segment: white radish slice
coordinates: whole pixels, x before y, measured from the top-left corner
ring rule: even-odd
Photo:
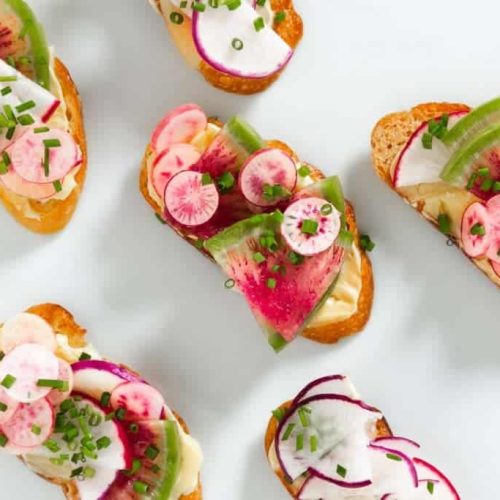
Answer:
[[[208,121],[206,116],[202,109],[195,104],[188,104],[176,108],[170,112],[163,118],[154,131],[152,136],[151,143],[154,150],[159,153],[173,144],[184,143],[189,143],[197,134],[206,129]]]
[[[376,439],[372,441],[372,444],[383,447],[398,451],[404,454],[413,459],[417,452],[418,453],[420,449],[420,445],[414,441],[407,438],[394,436],[388,437],[381,437]]]
[[[0,364],[0,382],[8,378],[14,377],[15,380],[11,387],[5,387],[9,396],[20,402],[27,403],[36,401],[47,396],[51,389],[50,387],[38,387],[37,382],[41,379],[56,380],[59,372],[59,366],[58,359],[53,353],[43,346],[36,344],[24,344],[16,347],[8,353],[4,357]]]
[[[207,222],[213,217],[217,210],[219,203],[219,195],[214,183],[203,184],[204,175],[200,173],[191,171],[184,171],[175,175],[166,186],[165,193],[165,205],[166,209],[173,219],[179,223],[186,226],[198,226]]]
[[[293,401],[294,405],[304,399],[315,395],[324,394],[339,394],[347,396],[354,399],[359,399],[356,390],[348,377],[341,375],[333,375],[320,378],[310,383],[300,391]]]
[[[1,340],[0,344],[2,352],[7,353],[17,346],[22,344],[31,343],[42,345],[52,352],[55,352],[57,345],[55,334],[52,328],[44,319],[37,315],[28,313],[21,313],[6,321],[3,326],[1,332]]]
[[[464,250],[469,257],[475,258],[483,256],[486,254],[489,248],[492,236],[492,232],[490,222],[490,216],[485,206],[481,202],[476,202],[469,206],[464,213],[461,225],[461,237]],[[472,234],[471,231],[474,232],[474,228],[482,228],[485,234]]]
[[[2,408],[0,408],[0,425],[10,420],[16,411],[19,405],[18,401],[15,400],[9,396],[9,395],[3,387],[0,387],[0,401]],[[6,408],[3,408],[5,404]]]
[[[6,174],[0,175],[0,181],[6,189],[20,196],[36,200],[42,200],[50,198],[56,194],[56,189],[52,183],[39,184],[39,183],[28,182],[16,173],[11,167]]]
[[[68,389],[64,391],[53,389],[51,391],[47,396],[47,400],[55,407],[59,406],[63,401],[69,397],[73,389],[73,372],[70,365],[65,361],[59,358],[58,357],[59,366],[59,370],[57,379],[65,381],[68,385]]]
[[[314,197],[298,199],[288,207],[284,213],[284,219],[281,225],[281,232],[290,248],[301,255],[310,256],[323,252],[332,246],[338,235],[341,227],[340,214],[332,205],[323,199]],[[306,232],[306,225],[316,224],[317,226],[314,233]]]
[[[297,180],[297,169],[294,160],[286,153],[279,149],[264,149],[258,151],[247,159],[242,168],[239,178],[239,183],[243,196],[251,203],[259,207],[267,207],[274,206],[283,199],[289,197],[295,187]],[[264,190],[265,186],[273,187],[278,185],[282,188],[284,195],[275,197],[266,197]]]
[[[216,69],[227,74],[249,78],[262,78],[277,73],[287,64],[293,54],[293,50],[271,27],[267,26],[257,32],[253,23],[259,16],[252,6],[245,2],[238,9],[230,10],[224,7],[218,8],[207,8],[203,13],[193,12],[193,38],[199,54],[205,61]],[[239,41],[242,45],[235,45],[235,40]]]
[[[137,421],[144,420],[160,420],[165,404],[163,397],[156,389],[149,385],[141,382],[125,383],[117,387],[113,392],[111,396],[111,405],[113,409],[124,408],[127,410],[125,416],[127,420]]]
[[[496,262],[491,262],[491,264],[495,273],[496,273],[499,278],[500,278],[500,264],[494,263]]]
[[[170,179],[176,174],[181,171],[186,170],[198,161],[201,155],[199,151],[193,146],[189,144],[173,144],[160,153],[156,158],[153,164],[152,173],[152,180],[153,186],[157,194],[163,198],[166,186]]]
[[[433,138],[432,149],[427,149],[423,147],[422,139],[424,134],[428,132],[428,122],[426,122],[415,131],[398,157],[392,177],[393,183],[396,188],[427,183],[441,182],[440,174],[449,159],[451,155],[451,151],[437,138]],[[466,113],[460,112],[449,115],[448,129],[450,128],[462,118]]]
[[[351,399],[342,395],[327,394],[314,396],[306,399],[292,409],[280,423],[276,434],[275,445],[276,452],[282,471],[293,481],[310,468],[314,468],[321,460],[324,455],[332,450],[341,443],[349,436],[364,428],[367,433],[371,432],[376,422],[381,416],[377,410],[366,405],[360,401]],[[312,437],[317,440],[315,451],[310,445]],[[297,445],[297,439],[303,439],[302,450]],[[303,418],[306,417],[308,425],[304,425]]]
[[[423,496],[422,498],[436,499],[441,500],[460,500],[460,497],[456,489],[448,478],[439,470],[431,464],[419,458],[415,458],[414,462],[418,476],[423,479],[426,483],[430,481],[434,482],[434,491],[432,495],[428,495],[428,497]],[[421,484],[419,489],[423,487],[426,492],[427,490],[427,484]]]
[[[370,481],[369,481],[361,486],[354,488],[341,487],[330,480],[316,476],[313,472],[303,484],[297,496],[298,500],[338,500],[344,498],[349,498],[353,500],[366,498],[367,497],[358,496],[357,493],[358,488],[362,488],[371,485]]]
[[[34,447],[43,443],[52,433],[54,426],[54,415],[52,407],[46,399],[41,399],[35,402],[27,404],[21,403],[10,420],[2,425],[2,431],[8,439],[14,446],[27,447]]]
[[[48,132],[36,133],[32,130],[28,131],[18,140],[7,149],[10,156],[12,167],[22,178],[30,182],[39,183],[50,183],[61,179],[68,174],[77,163],[79,158],[78,147],[74,139],[68,132],[58,129],[50,129]],[[44,165],[45,149],[44,140],[58,140],[61,146],[55,147],[48,148],[48,172],[45,172]]]

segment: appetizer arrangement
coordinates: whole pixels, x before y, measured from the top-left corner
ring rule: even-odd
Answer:
[[[0,452],[17,456],[35,473],[61,487],[66,497],[71,500],[102,500],[152,498],[159,500],[201,500],[199,473],[202,458],[199,446],[189,434],[184,422],[167,406],[161,394],[137,373],[122,365],[103,359],[85,339],[85,330],[76,323],[70,313],[58,305],[45,304],[35,306],[5,322],[0,328]]]
[[[189,104],[175,109],[166,115],[154,131],[143,161],[140,178],[140,190],[160,220],[170,226],[182,237],[221,266],[228,278],[224,286],[240,290],[273,348],[278,351],[300,334],[317,342],[332,343],[363,328],[369,318],[373,296],[373,282],[371,265],[365,251],[374,245],[368,238],[359,238],[352,206],[345,201],[338,177],[325,178],[319,170],[300,161],[289,147],[278,141],[264,141],[250,125],[237,115],[224,124],[216,120],[208,120],[205,114],[197,105]]]
[[[420,445],[407,438],[394,436],[382,414],[375,408],[362,401],[353,385],[346,376],[334,375],[315,380],[302,389],[295,398],[274,410],[266,432],[265,449],[271,467],[293,498],[301,500],[338,500],[347,498],[361,500],[459,500],[459,495],[449,479],[433,465],[423,459]]]
[[[420,105],[407,112],[395,113],[382,118],[376,126],[372,135],[373,160],[377,174],[421,214],[461,248],[467,257],[496,285],[500,285],[500,97],[474,109],[462,104],[434,103]]]
[[[199,70],[205,79],[214,86],[223,90],[240,94],[253,94],[264,90],[277,79],[292,57],[302,37],[303,31],[302,19],[294,9],[292,0],[149,0],[157,12],[163,17],[172,37],[180,52],[191,66]]]

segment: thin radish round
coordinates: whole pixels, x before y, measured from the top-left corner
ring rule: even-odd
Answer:
[[[470,257],[475,258],[483,256],[487,253],[490,245],[492,234],[490,224],[490,216],[485,206],[481,202],[476,202],[469,206],[464,213],[462,220],[461,231],[462,242],[465,253]]]
[[[358,399],[357,393],[352,383],[348,377],[341,375],[334,375],[330,376],[324,377],[315,380],[302,389],[294,399],[292,404],[296,404],[302,400],[309,397],[321,394],[339,394],[347,396],[354,399]]]
[[[239,183],[243,196],[251,203],[259,207],[267,207],[274,206],[284,199],[289,197],[295,187],[297,180],[297,169],[294,161],[288,154],[279,149],[264,149],[258,151],[247,159],[242,168],[239,178]]]
[[[3,387],[0,387],[0,401],[1,405],[0,414],[0,425],[10,420],[19,405],[18,401],[15,400],[9,396],[9,395]]]
[[[492,235],[490,239],[490,243],[486,255],[489,260],[494,263],[500,264],[500,227],[492,228]]]
[[[390,436],[388,437],[384,437],[378,438],[372,441],[372,444],[383,447],[398,451],[406,455],[411,458],[413,458],[420,448],[420,445],[414,441],[406,438],[394,436]]]
[[[439,500],[460,500],[460,497],[456,489],[448,478],[439,470],[431,464],[419,458],[415,458],[414,463],[419,477],[429,480],[436,480],[439,482],[435,489],[435,498],[439,498]]]
[[[50,351],[41,345],[35,344],[24,344],[16,347],[8,353],[4,357],[0,364],[0,380],[11,387],[5,387],[9,396],[20,402],[27,403],[35,401],[45,397],[51,391],[51,387],[39,387],[37,384],[40,379],[51,380],[56,380],[59,372],[59,367],[58,358]]]
[[[43,443],[52,433],[54,426],[54,415],[52,407],[45,398],[29,404],[21,403],[10,420],[1,426],[2,431],[8,439],[14,446],[27,447],[34,447]]]
[[[111,405],[114,409],[123,408],[127,409],[125,419],[135,421],[146,420],[160,420],[165,404],[163,397],[155,388],[147,384],[139,382],[131,382],[122,384],[115,389],[111,395]]]
[[[214,183],[210,183],[204,184],[204,175],[198,172],[184,171],[175,175],[166,186],[165,193],[165,206],[167,211],[176,222],[186,226],[198,226],[207,222],[213,217],[217,210],[219,203],[219,195]]]
[[[343,498],[354,498],[352,499],[363,498],[357,496],[357,489],[371,485],[370,481],[364,483],[354,488],[342,487],[330,480],[318,476],[312,473],[303,484],[297,495],[298,500],[337,500]]]
[[[73,381],[73,372],[71,366],[65,361],[59,358],[58,357],[59,366],[59,370],[57,379],[67,382],[68,386],[67,390],[63,391],[56,389],[52,389],[51,392],[47,395],[47,399],[55,408],[59,405],[66,399],[69,397],[73,389],[74,382]]]
[[[154,150],[159,153],[173,144],[184,143],[188,143],[200,132],[206,129],[208,121],[206,116],[202,109],[196,104],[187,104],[176,108],[167,114],[160,122],[154,131],[152,136],[151,143]]]
[[[496,262],[491,262],[491,264],[495,273],[496,273],[499,278],[500,278],[500,264],[494,263]]]
[[[20,196],[36,200],[42,200],[50,198],[56,194],[56,189],[52,183],[39,184],[39,183],[28,182],[16,173],[12,168],[10,168],[6,174],[0,175],[0,181],[6,189]]]
[[[310,197],[297,200],[286,209],[283,222],[281,226],[281,232],[290,248],[301,255],[310,256],[321,253],[332,246],[339,233],[341,225],[340,215],[333,205],[321,198]]]
[[[16,173],[27,181],[44,184],[63,179],[72,169],[76,165],[79,158],[78,146],[72,136],[68,132],[58,129],[51,129],[47,132],[35,133],[33,129],[29,131],[8,148],[12,166]],[[43,141],[58,141],[59,146],[46,147],[50,142]],[[47,150],[47,162],[45,157]]]
[[[170,179],[176,174],[181,171],[186,170],[198,161],[201,155],[195,147],[189,144],[173,144],[160,153],[154,161],[151,175],[154,188],[157,194],[163,198],[166,186]]]
[[[15,347],[22,344],[31,343],[42,345],[54,353],[57,346],[55,334],[51,326],[40,316],[28,313],[21,313],[6,321],[3,326],[1,332],[1,339],[0,343],[1,349],[5,354]]]
[[[495,225],[495,230],[500,230],[500,195],[498,195],[487,201],[486,206],[487,210],[491,217],[491,222],[494,227]]]

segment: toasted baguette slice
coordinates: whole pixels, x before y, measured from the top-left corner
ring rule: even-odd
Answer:
[[[240,94],[251,94],[262,92],[278,79],[281,73],[286,67],[273,75],[263,78],[246,78],[229,75],[218,70],[206,63],[199,55],[192,38],[191,23],[185,22],[180,26],[170,22],[170,13],[175,12],[182,12],[177,9],[167,0],[150,0],[164,19],[166,25],[177,47],[189,65],[199,70],[205,79],[215,87],[228,92]],[[293,50],[297,47],[303,35],[303,25],[301,17],[294,8],[292,0],[270,0],[273,12],[283,11],[286,17],[283,21],[274,24],[274,30]]]
[[[346,218],[349,229],[354,235],[354,244],[361,257],[361,289],[355,313],[346,319],[330,322],[323,322],[317,325],[313,322],[302,332],[302,336],[319,343],[332,344],[337,342],[341,339],[359,332],[364,328],[370,317],[374,293],[374,283],[371,263],[366,253],[360,246],[359,233],[352,204],[346,201]],[[148,162],[153,154],[153,148],[149,145],[146,150],[140,170],[139,183],[140,191],[159,219],[163,220],[162,208],[151,196],[148,190]],[[267,141],[268,147],[280,148],[297,160],[297,155],[287,144],[277,140]],[[186,230],[171,226],[184,240],[196,247],[196,239]],[[322,180],[325,176],[320,170],[308,164],[314,180]],[[212,119],[212,123],[222,126],[220,121]],[[205,251],[199,250],[207,257],[211,258]],[[343,279],[341,274],[339,280]]]
[[[391,170],[395,161],[412,135],[423,123],[446,114],[471,110],[467,105],[455,103],[427,103],[416,106],[409,111],[393,113],[384,117],[378,122],[373,130],[371,139],[373,166],[378,176],[404,199],[409,204],[419,211],[421,215],[439,229],[437,219],[426,210],[426,202],[424,198],[431,196],[436,200],[447,198],[456,198],[464,209],[478,199],[466,190],[443,183],[426,185],[424,194],[421,188],[412,186],[396,190],[391,180]],[[500,278],[493,270],[487,259],[483,258],[470,258],[464,253],[469,260],[475,265],[496,285],[500,287]],[[463,250],[461,243],[457,238],[452,237],[455,243]]]
[[[50,324],[56,332],[66,335],[70,346],[76,348],[80,348],[86,345],[86,330],[79,325],[75,320],[72,314],[60,305],[46,303],[30,307],[26,312],[38,315]],[[80,496],[75,481],[63,481],[55,478],[40,476],[44,479],[60,487],[68,500],[80,500]],[[202,493],[201,484],[199,481],[197,488],[193,493],[180,497],[180,500],[202,500]],[[186,433],[189,433],[189,429],[183,420],[175,413],[176,417]]]
[[[82,162],[75,176],[76,185],[69,196],[63,200],[50,200],[45,202],[27,199],[28,206],[36,217],[28,217],[25,213],[25,206],[19,203],[19,197],[8,191],[0,183],[0,198],[9,213],[21,224],[28,229],[37,233],[48,234],[56,232],[64,228],[71,218],[76,208],[83,186],[86,174],[87,164],[87,156],[85,132],[83,121],[81,101],[76,87],[67,68],[58,58],[54,60],[54,71],[61,87],[66,105],[66,113],[70,127],[70,131],[82,151]]]

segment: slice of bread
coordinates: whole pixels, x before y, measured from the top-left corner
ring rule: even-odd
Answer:
[[[409,204],[419,211],[421,215],[439,229],[438,221],[435,216],[427,211],[423,193],[427,198],[431,197],[436,201],[453,198],[458,201],[464,210],[471,204],[479,199],[464,189],[444,183],[426,185],[425,188],[411,186],[397,190],[394,187],[391,176],[391,171],[401,152],[414,132],[424,123],[434,118],[447,114],[471,110],[467,105],[456,103],[425,103],[417,106],[408,111],[393,113],[382,118],[373,129],[371,139],[373,166],[378,176],[395,191]],[[468,259],[482,271],[495,285],[500,286],[500,278],[493,270],[487,259],[483,258],[470,258],[464,253]],[[463,251],[461,243],[456,237],[451,238]]]
[[[246,78],[229,75],[218,70],[205,62],[199,55],[192,38],[191,23],[186,20],[180,25],[175,24],[170,21],[171,12],[182,12],[177,9],[167,0],[152,0],[157,10],[162,16],[175,44],[189,65],[199,70],[205,79],[215,87],[225,91],[240,94],[252,94],[260,92],[266,89],[277,80],[284,69],[270,76],[263,78]],[[273,12],[284,12],[285,16],[283,21],[274,23],[273,29],[292,49],[296,49],[303,35],[303,25],[301,17],[294,8],[292,0],[270,0]]]
[[[64,228],[71,218],[75,210],[82,191],[87,169],[87,153],[81,101],[76,87],[67,68],[58,58],[54,60],[54,71],[61,87],[66,105],[66,111],[71,133],[81,149],[82,155],[82,162],[75,176],[76,185],[69,196],[63,200],[54,199],[47,202],[25,199],[33,216],[28,218],[25,213],[25,204],[19,204],[19,197],[8,191],[0,183],[0,199],[10,214],[21,224],[28,229],[37,233],[48,234],[56,232]]]
[[[56,332],[67,336],[69,345],[76,348],[80,348],[86,345],[86,330],[77,323],[71,313],[61,306],[56,304],[46,303],[30,307],[26,312],[38,315],[50,324]],[[63,481],[59,479],[41,476],[44,479],[60,487],[68,500],[80,500],[80,498],[75,481]],[[199,481],[197,488],[192,494],[182,496],[179,500],[202,500],[202,493],[201,484]],[[189,429],[183,420],[175,413],[174,413],[180,424],[187,434]],[[131,368],[125,367],[129,370]]]

